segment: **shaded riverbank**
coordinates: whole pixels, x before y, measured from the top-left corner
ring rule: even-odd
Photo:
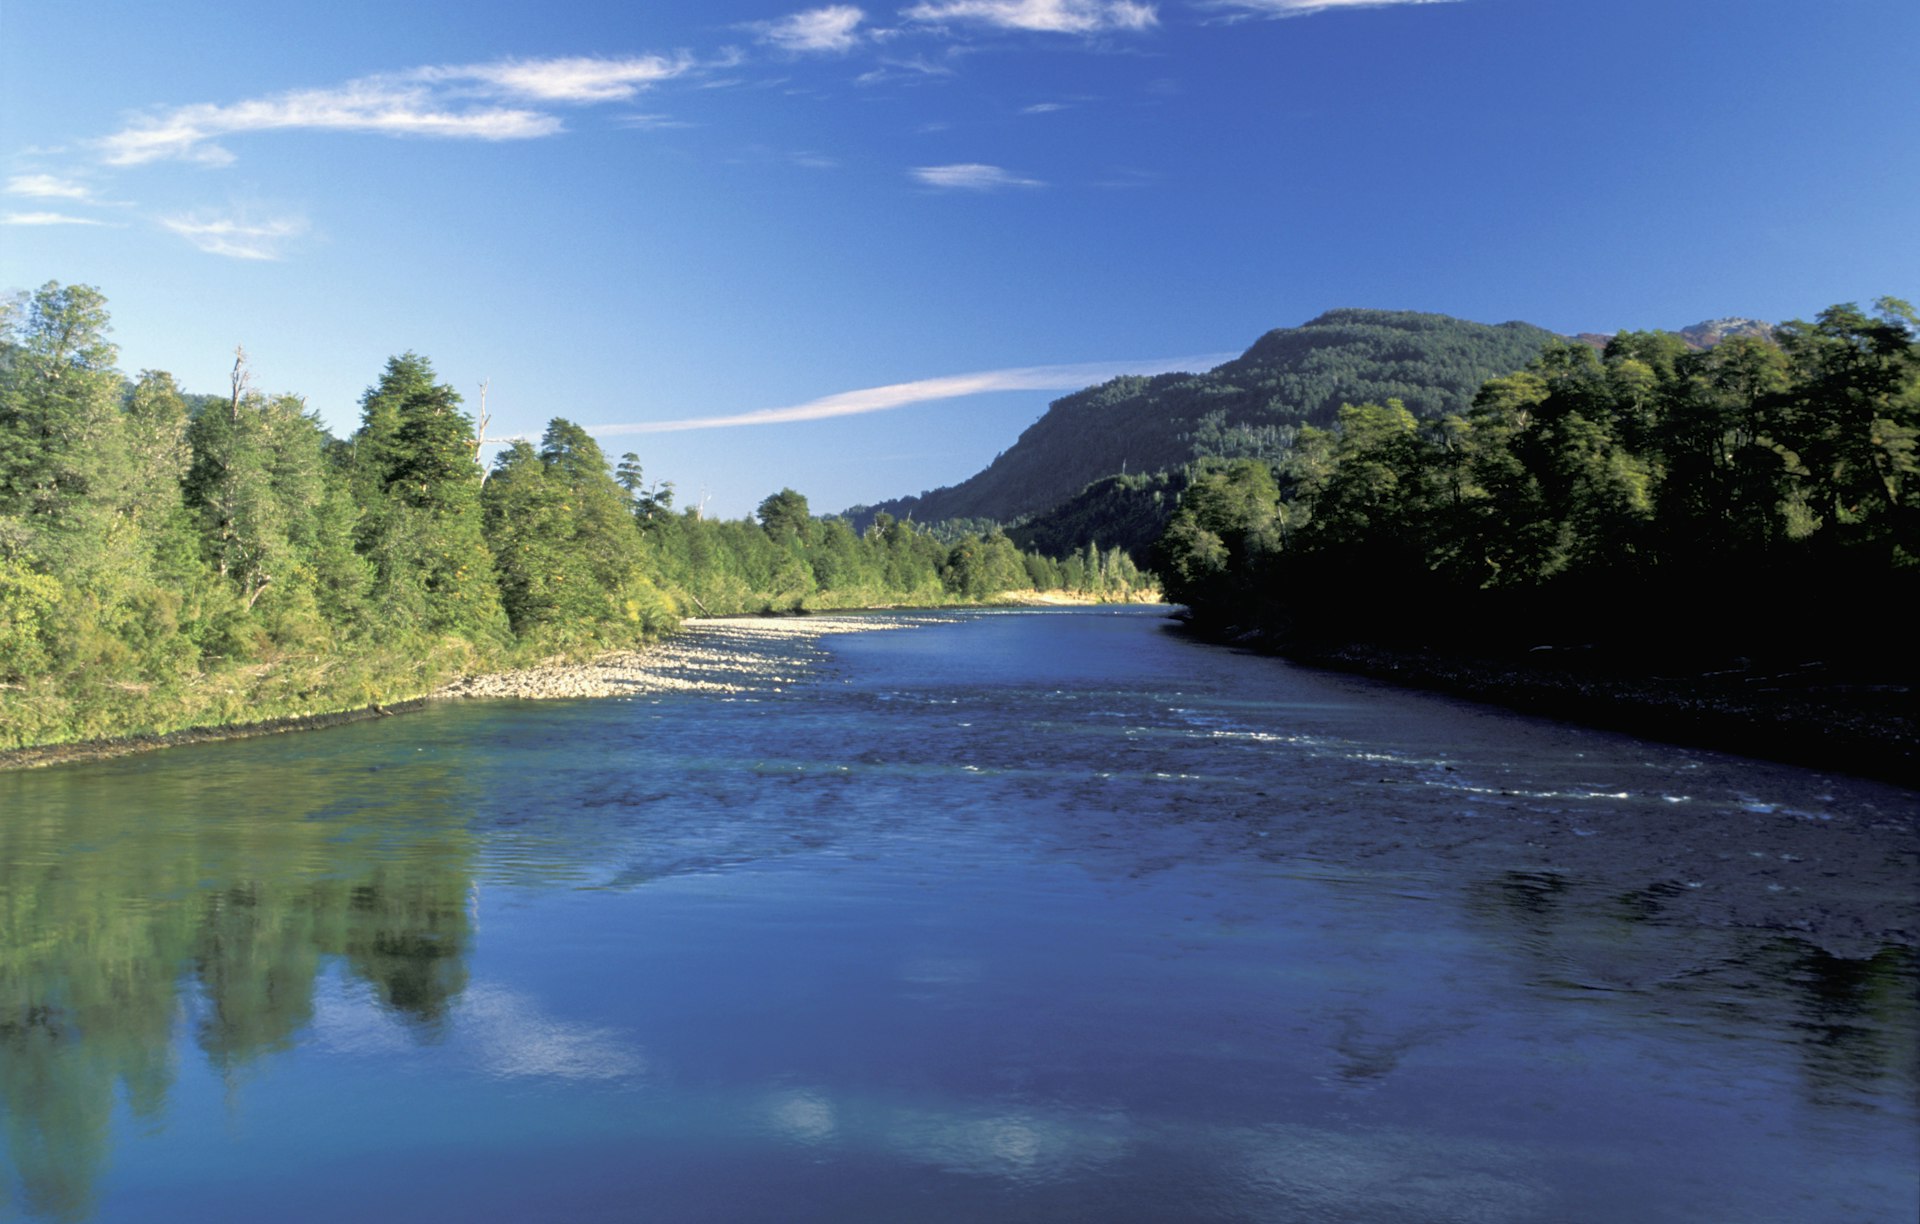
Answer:
[[[1355,674],[1499,705],[1522,712],[1670,742],[1872,777],[1910,787],[1920,785],[1920,696],[1910,684],[1889,682],[1816,659],[1734,658],[1691,667],[1673,661],[1657,662],[1598,647],[1540,647],[1510,654],[1451,652],[1399,645],[1293,637],[1198,635],[1208,640],[1280,656],[1304,665]]]

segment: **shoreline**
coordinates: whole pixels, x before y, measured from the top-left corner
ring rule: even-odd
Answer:
[[[1770,760],[1809,769],[1844,773],[1920,790],[1920,695],[1910,685],[1873,682],[1808,661],[1740,660],[1701,670],[1672,666],[1617,666],[1620,660],[1603,652],[1540,647],[1518,656],[1457,653],[1372,643],[1210,636],[1187,628],[1199,640],[1275,655],[1299,665],[1360,676],[1485,703],[1534,716],[1680,745]]]
[[[985,608],[1031,608],[1159,604],[1157,591],[1151,599],[1112,600],[1053,592],[1021,591],[989,603],[836,609],[813,612],[690,618],[677,631],[644,648],[613,651],[575,662],[557,661],[464,676],[411,698],[324,713],[291,715],[242,723],[209,724],[179,729],[0,750],[0,771],[39,768],[106,760],[172,747],[321,729],[422,710],[434,702],[470,699],[564,700],[621,697],[670,692],[705,692],[729,695],[775,690],[800,678],[773,666],[805,667],[804,658],[776,659],[768,647],[780,645],[786,655],[804,655],[819,638],[848,632],[881,631],[936,622],[942,613]],[[883,622],[866,615],[877,611],[895,614]]]
[[[30,769],[111,759],[173,747],[322,729],[424,710],[432,698],[423,696],[390,703],[376,703],[339,712],[286,716],[252,722],[191,727],[173,731],[0,750],[0,770]]]
[[[678,632],[643,650],[610,652],[576,663],[555,663],[463,677],[432,692],[430,700],[503,699],[547,700],[594,699],[671,692],[699,692],[732,695],[778,690],[803,680],[819,638],[857,632],[884,632],[938,622],[938,617],[905,613],[880,619],[842,613],[780,617],[702,618],[686,620]]]
[[[0,750],[0,770],[31,769],[106,760],[174,747],[322,729],[424,710],[436,702],[475,699],[571,700],[623,697],[672,692],[702,692],[731,695],[778,690],[805,678],[819,638],[852,632],[887,631],[936,622],[937,616],[898,615],[883,620],[843,613],[798,616],[701,618],[684,621],[680,630],[643,649],[612,651],[574,663],[557,662],[461,677],[420,696],[329,713],[285,716],[245,723],[214,724],[171,731]]]
[[[1839,771],[1920,790],[1920,698],[1908,686],[1853,683],[1810,666],[1745,666],[1705,672],[1607,667],[1606,658],[1573,651],[1533,651],[1524,656],[1490,656],[1363,643],[1273,639],[1263,635],[1206,634],[1187,624],[1179,630],[1202,642],[1282,657],[1299,665],[1360,676],[1491,704],[1526,714],[1683,745],[1778,761],[1810,769]],[[0,770],[29,769],[104,760],[179,746],[321,729],[423,710],[435,702],[474,699],[584,700],[692,691],[731,696],[777,691],[804,680],[819,658],[818,639],[853,632],[887,631],[940,622],[951,608],[849,610],[814,614],[689,619],[677,633],[642,649],[465,676],[413,698],[344,710],[0,751]],[[1100,601],[1053,598],[1010,599],[1000,607],[1098,606]],[[865,613],[894,613],[883,620]]]

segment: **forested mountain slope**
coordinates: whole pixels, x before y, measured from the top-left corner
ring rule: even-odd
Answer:
[[[1465,411],[1483,381],[1525,367],[1555,335],[1525,323],[1486,325],[1434,314],[1347,309],[1326,312],[1301,327],[1271,330],[1237,359],[1208,372],[1121,377],[1062,398],[989,467],[958,485],[847,512],[861,526],[876,510],[926,523],[954,518],[988,518],[1005,522],[1051,509],[1095,481],[1114,474],[1170,471],[1204,456],[1279,458],[1301,424],[1331,424],[1341,405],[1398,398],[1420,418]]]

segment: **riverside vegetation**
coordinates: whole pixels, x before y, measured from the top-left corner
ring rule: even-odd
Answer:
[[[1674,732],[1720,705],[1736,711],[1720,739],[1758,751],[1790,750],[1794,737],[1839,735],[1859,750],[1847,765],[1914,775],[1914,608],[1920,605],[1920,321],[1910,304],[1888,297],[1872,313],[1844,304],[1775,328],[1772,338],[1737,335],[1699,352],[1668,332],[1621,332],[1603,347],[1553,340],[1527,369],[1485,382],[1466,411],[1419,418],[1398,399],[1343,405],[1332,428],[1303,427],[1282,458],[1215,461],[1190,473],[1156,555],[1167,596],[1188,606],[1197,625],[1216,634],[1282,641],[1322,659],[1357,642],[1464,656],[1568,659],[1565,689],[1628,675],[1728,679],[1673,691],[1612,692],[1618,720],[1642,730],[1661,719],[1648,703],[1675,705]],[[1548,700],[1555,712],[1594,712]]]
[[[885,515],[857,534],[845,520],[814,518],[804,497],[788,488],[765,499],[755,521],[716,521],[673,509],[671,486],[648,483],[634,454],[614,466],[582,427],[556,417],[538,444],[512,442],[485,472],[477,461],[483,432],[422,355],[394,356],[361,401],[361,426],[345,440],[332,437],[299,396],[260,392],[241,355],[226,395],[190,395],[166,372],[146,369],[130,379],[116,369],[105,298],[93,287],[52,283],[0,306],[0,750],[341,711],[421,696],[462,675],[636,646],[674,628],[684,615],[982,601],[1025,587],[1122,597],[1145,584],[1129,558],[1113,550],[1055,559],[1021,551],[998,530],[947,539]]]

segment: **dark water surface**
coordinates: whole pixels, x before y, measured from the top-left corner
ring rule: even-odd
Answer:
[[[1916,1086],[1916,796],[1885,786],[1557,726],[1186,643],[1139,611],[955,614],[947,624],[829,639],[813,681],[758,700],[684,694],[629,701],[455,704],[376,723],[0,777],[0,1215],[51,1220],[1033,1220],[1898,1222],[1920,1216],[1920,1092]]]

